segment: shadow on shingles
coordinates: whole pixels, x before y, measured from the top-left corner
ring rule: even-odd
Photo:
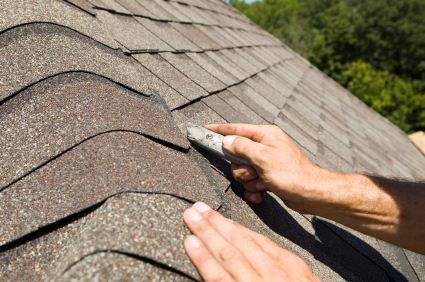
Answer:
[[[405,276],[392,266],[380,253],[367,243],[350,233],[328,222],[326,222],[314,217],[311,223],[315,231],[315,234],[311,234],[290,215],[272,196],[265,194],[264,202],[260,205],[253,205],[249,204],[250,207],[260,220],[276,233],[284,237],[305,250],[314,256],[318,260],[329,267],[347,281],[353,281],[353,274],[365,281],[408,281]],[[230,164],[224,161],[219,157],[214,155],[199,147],[195,146],[198,152],[208,159],[211,165],[221,172],[232,183],[231,188],[235,194],[243,199],[242,195],[243,189],[240,184],[234,181],[230,169]],[[362,254],[346,242],[351,242],[362,250]],[[364,252],[369,256],[362,255]],[[338,230],[338,235],[334,230]],[[389,273],[392,277],[387,277]],[[373,256],[374,260],[369,259]],[[385,276],[381,275],[386,272]]]
[[[279,235],[284,237],[313,255],[317,259],[337,273],[347,281],[353,281],[352,273],[363,280],[368,281],[386,281],[389,279],[395,281],[409,281],[396,269],[376,250],[364,241],[340,228],[327,222],[327,225],[331,225],[352,242],[355,241],[367,253],[372,257],[379,259],[380,265],[378,265],[355,249],[333,231],[320,219],[314,218],[311,222],[316,234],[311,234],[290,215],[272,196],[265,194],[264,202],[259,205],[249,205],[262,222]],[[242,188],[237,184],[231,186],[236,195],[242,197]],[[382,277],[382,271],[386,273],[390,272],[392,277]]]

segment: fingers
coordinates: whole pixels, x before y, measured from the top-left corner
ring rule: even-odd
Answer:
[[[202,215],[196,208],[189,208],[184,212],[183,217],[186,224],[189,228],[200,240],[222,267],[229,273],[231,277],[239,281],[245,281],[250,280],[257,274],[250,264],[238,249],[227,241]]]
[[[184,241],[184,245],[186,252],[190,259],[197,269],[204,281],[232,281],[231,277],[213,256],[209,250],[205,246],[196,236],[191,235]]]
[[[240,165],[232,164],[231,167],[232,173],[235,180],[242,183],[257,179],[258,177],[257,173],[255,169],[249,166]]]
[[[205,126],[206,128],[215,132],[219,133],[223,135],[236,135],[245,137],[253,140],[254,141],[259,142],[263,139],[267,132],[267,126],[256,125],[246,124],[210,124]]]
[[[255,204],[260,204],[263,200],[263,192],[255,192],[245,191],[244,194],[244,198],[249,202]]]
[[[221,214],[211,209],[205,203],[199,202],[194,204],[193,208],[197,209],[214,229],[217,230],[220,235],[240,252],[247,261],[259,272],[264,271],[265,264],[269,262],[268,256],[250,235],[244,231],[244,228],[239,224],[223,217]]]
[[[269,147],[268,146],[251,140],[245,137],[241,137],[232,135],[224,137],[223,141],[223,148],[228,152],[234,155],[242,158],[250,162],[256,168],[260,168],[265,165],[269,157],[268,151]]]

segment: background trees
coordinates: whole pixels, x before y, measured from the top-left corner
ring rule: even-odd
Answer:
[[[319,68],[335,79],[377,111],[407,132],[425,130],[425,0],[263,0],[249,4],[241,0],[234,0],[233,5],[262,27],[273,34],[295,50],[301,53]]]

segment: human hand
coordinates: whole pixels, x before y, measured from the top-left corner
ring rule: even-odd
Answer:
[[[300,212],[307,212],[307,207],[317,199],[323,192],[312,190],[308,184],[319,177],[325,171],[313,164],[299,149],[296,145],[279,127],[272,125],[227,124],[211,124],[204,126],[208,129],[227,136],[223,139],[223,148],[227,151],[234,155],[245,159],[251,163],[252,167],[236,165],[232,163],[232,172],[235,180],[242,183],[245,189],[245,198],[251,202],[258,203],[262,201],[262,195],[265,191],[270,190],[284,200],[285,204],[291,208]]]
[[[194,235],[189,236],[184,242],[185,249],[190,259],[204,280],[209,281],[320,281],[311,272],[309,268],[301,258],[279,246],[269,239],[240,225],[224,217],[219,213],[213,210],[204,203],[198,202],[184,212],[183,217],[186,224]]]

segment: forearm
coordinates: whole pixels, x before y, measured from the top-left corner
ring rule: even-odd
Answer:
[[[312,190],[320,191],[315,202],[309,205],[309,213],[321,216],[338,222],[361,232],[418,252],[425,253],[425,184],[404,182],[376,177],[357,174],[344,174],[334,173],[320,169],[316,177],[308,184]]]

